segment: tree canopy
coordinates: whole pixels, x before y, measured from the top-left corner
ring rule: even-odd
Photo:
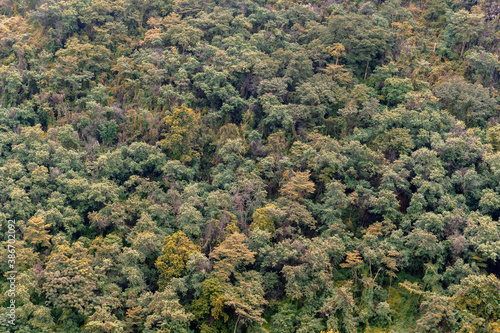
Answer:
[[[0,266],[3,273],[13,270],[9,265],[15,258],[16,284],[16,326],[0,320],[1,332],[76,332],[265,333],[352,332],[500,332],[500,8],[494,0],[358,0],[354,1],[286,0],[66,0],[0,0],[0,208]],[[0,277],[0,318],[7,318],[11,283],[6,273]],[[15,251],[9,237],[15,219]]]

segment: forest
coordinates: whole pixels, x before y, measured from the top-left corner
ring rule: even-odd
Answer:
[[[495,0],[0,0],[0,332],[181,333],[382,333],[427,332],[500,333],[500,4]]]

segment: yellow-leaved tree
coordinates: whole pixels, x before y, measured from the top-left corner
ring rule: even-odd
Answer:
[[[183,104],[179,107],[173,109],[172,113],[164,118],[165,123],[167,127],[167,131],[164,135],[164,138],[158,143],[161,148],[167,151],[169,157],[185,162],[191,162],[192,158],[196,156],[195,147],[195,140],[199,137],[200,123],[200,114]]]
[[[258,208],[252,215],[253,222],[250,227],[251,230],[258,229],[270,232],[268,233],[274,234],[275,230],[275,220],[280,214],[284,214],[273,204],[268,204],[264,207]]]
[[[51,224],[45,224],[45,220],[40,217],[33,217],[28,221],[28,225],[24,234],[24,239],[28,242],[32,244],[41,244],[41,246],[50,246],[49,240],[53,237],[49,234],[49,230],[45,230],[53,225]]]
[[[159,279],[158,283],[160,290],[164,290],[168,283],[172,278],[181,276],[185,268],[186,263],[190,255],[197,252],[200,252],[200,248],[191,241],[184,232],[179,231],[170,236],[166,236],[164,240],[164,245],[162,249],[162,255],[159,256],[155,264],[159,272]]]
[[[294,173],[292,177],[288,179],[289,172],[285,170],[284,176],[285,180],[289,180],[285,184],[280,191],[280,194],[287,197],[292,200],[295,200],[299,202],[303,202],[306,195],[314,193],[315,189],[315,184],[309,180],[310,175],[310,171],[308,170],[304,172],[298,171]]]

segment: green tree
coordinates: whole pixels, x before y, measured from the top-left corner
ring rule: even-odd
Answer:
[[[140,296],[139,301],[142,312],[145,317],[144,325],[146,329],[145,332],[154,332],[160,330],[168,332],[190,333],[193,331],[189,329],[189,324],[194,318],[193,314],[185,310],[174,291],[170,287],[166,287],[163,291],[147,292]]]
[[[328,297],[321,309],[321,313],[328,318],[327,321],[327,326],[332,332],[337,331],[337,332],[341,329],[346,332],[351,333],[357,332],[357,323],[354,315],[357,308],[351,289],[353,284],[349,281],[347,284],[341,287],[337,287],[332,290],[332,296]]]
[[[435,93],[436,97],[440,98],[440,102],[450,113],[466,123],[466,125],[475,125],[484,126],[489,118],[491,117],[496,109],[495,103],[488,90],[478,83],[474,84],[470,84],[460,77],[454,77],[435,87]]]
[[[457,12],[454,12],[450,10],[446,13],[448,24],[445,30],[445,40],[451,45],[460,44],[460,57],[462,57],[464,53],[467,44],[477,40],[481,31],[484,29],[484,14],[480,13],[470,13],[466,10],[462,9]]]

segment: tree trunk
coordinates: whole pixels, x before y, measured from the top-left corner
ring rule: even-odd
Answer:
[[[391,288],[392,284],[392,276],[390,276],[390,283],[388,293],[388,301],[390,297]]]
[[[375,276],[372,281],[373,281],[374,284],[376,280],[378,276],[378,275],[382,268],[379,268],[376,274],[375,275]]]
[[[464,52],[465,46],[466,45],[465,41],[463,42],[462,43],[462,47],[460,56],[461,58]]]
[[[239,324],[240,316],[242,315],[239,315],[235,325],[234,332],[235,333],[236,333],[238,322]]]
[[[365,71],[364,80],[366,80],[368,68],[369,62],[369,61],[368,59]]]

